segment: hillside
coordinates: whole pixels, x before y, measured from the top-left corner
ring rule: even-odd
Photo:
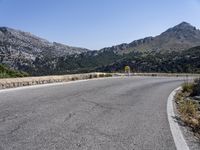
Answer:
[[[102,49],[102,51],[112,51],[119,54],[129,53],[135,51],[143,52],[152,51],[158,52],[173,51],[180,51],[191,48],[192,47],[199,46],[200,44],[200,30],[196,28],[188,23],[184,22],[183,22],[167,30],[159,35],[155,37],[146,37],[146,38],[134,41],[128,44],[124,43],[125,44],[117,45],[115,46]]]
[[[127,54],[129,55],[124,55],[122,59],[115,62],[109,65],[100,67],[96,69],[96,71],[115,72],[119,72],[124,70],[124,66],[129,65],[132,69],[132,71],[137,72],[153,72],[174,73],[200,73],[200,46],[179,52],[175,51],[171,52],[158,52],[154,53],[150,52],[142,53],[134,53],[134,52]]]
[[[11,78],[18,77],[24,77],[28,76],[28,74],[24,72],[14,70],[7,68],[7,67],[0,64],[0,78],[9,78],[13,77]]]
[[[134,41],[128,44],[123,44],[94,51],[90,51],[86,49],[71,47],[57,43],[52,43],[28,33],[8,28],[0,28],[0,63],[5,64],[14,69],[24,71],[35,76],[41,75],[62,74],[80,73],[84,72],[99,71],[106,71],[110,72],[123,70],[125,65],[130,65],[135,71],[146,72],[199,72],[199,62],[200,50],[198,46],[200,46],[200,31],[188,23],[183,22],[178,25],[169,29],[155,37],[149,37],[139,40]]]
[[[31,66],[36,59],[37,58],[43,59],[47,58],[51,59],[52,58],[70,55],[84,53],[82,52],[86,52],[89,50],[82,48],[72,47],[62,44],[54,42],[53,43],[41,38],[34,35],[30,33],[5,27],[0,27],[0,62],[4,64],[6,64],[13,68],[18,69],[22,69],[18,67],[21,66]]]

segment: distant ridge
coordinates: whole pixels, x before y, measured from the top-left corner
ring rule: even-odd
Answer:
[[[83,48],[73,47],[72,47],[62,44],[54,42],[53,43],[48,41],[44,39],[34,35],[28,32],[25,32],[6,27],[0,27],[0,47],[0,53],[4,53],[4,51],[9,51],[15,53],[16,53],[20,52],[25,54],[26,55],[30,55],[33,57],[35,57],[35,55],[41,55],[45,54],[49,56],[51,55],[54,57],[66,55],[78,54],[83,52],[87,52],[88,50]]]
[[[128,44],[122,44],[111,47],[105,48],[101,50],[110,50],[120,54],[133,52],[134,51],[138,51],[142,52],[147,51],[173,51],[180,51],[191,48],[192,47],[199,46],[200,44],[200,30],[196,29],[197,28],[193,26],[186,22],[183,22],[167,30],[159,35],[155,37],[147,37],[143,39],[136,40]]]
[[[31,75],[40,75],[65,74],[98,71],[116,71],[123,70],[124,65],[129,65],[139,71],[172,72],[200,72],[200,67],[198,63],[200,63],[199,57],[200,35],[200,30],[186,22],[183,22],[169,29],[159,35],[154,37],[148,37],[134,41],[128,44],[125,43],[118,45],[101,49],[102,50],[91,51],[87,49],[68,46],[66,45],[54,42],[53,43],[29,33],[5,27],[0,27],[0,63],[4,64],[13,69],[27,72]],[[198,48],[189,49],[196,46]],[[168,63],[173,62],[173,65]]]

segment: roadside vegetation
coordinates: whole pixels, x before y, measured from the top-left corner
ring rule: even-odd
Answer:
[[[129,66],[133,72],[145,72],[150,73],[154,72],[165,73],[200,73],[200,46],[187,50],[181,51],[151,52],[139,52],[135,51],[127,54],[119,54],[112,51],[100,51],[102,52],[95,51],[91,51],[77,55],[77,54],[73,55],[69,55],[65,56],[52,58],[47,57],[36,57],[35,62],[25,65],[22,64],[27,64],[27,62],[22,62],[25,60],[20,60],[22,63],[18,66],[19,70],[22,70],[34,76],[56,75],[69,74],[85,73],[94,72],[107,72],[111,73],[116,72],[124,72],[124,67]]]
[[[195,135],[200,138],[200,79],[196,79],[194,82],[190,83],[187,82],[182,85],[182,90],[177,93],[175,98],[177,106],[178,112],[180,113],[180,117],[181,119],[185,124],[186,125],[191,128]]]
[[[8,68],[5,66],[1,64],[0,65],[0,78],[10,78],[21,77],[25,77],[29,76],[27,73],[20,71],[13,70]]]

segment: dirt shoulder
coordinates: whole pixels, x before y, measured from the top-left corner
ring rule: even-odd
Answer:
[[[187,82],[182,85],[182,89],[179,91],[177,93],[175,97],[176,106],[178,115],[180,120],[183,124],[185,126],[192,132],[195,137],[199,139],[199,143],[200,141],[200,98],[200,79],[196,79],[194,82],[188,83]]]

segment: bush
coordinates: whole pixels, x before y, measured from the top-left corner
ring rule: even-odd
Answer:
[[[197,102],[196,102],[189,100],[185,100],[181,101],[181,102],[179,106],[179,109],[182,114],[186,117],[196,117],[196,115],[198,111],[198,106]]]
[[[25,77],[30,76],[26,73],[21,71],[18,71],[10,69],[7,67],[1,64],[0,65],[0,78],[5,78],[20,77]]]
[[[175,100],[177,104],[178,111],[180,112],[181,120],[188,126],[189,126],[196,135],[197,136],[200,138],[200,117],[199,106],[198,102],[193,100],[190,96],[195,94],[199,92],[199,80],[195,80],[195,82],[193,83],[184,83],[182,87],[183,90],[178,92],[176,95]]]
[[[194,85],[193,83],[184,83],[182,86],[182,90],[185,94],[185,92],[190,93],[192,93]]]
[[[193,90],[191,94],[191,96],[200,96],[200,79],[196,79],[194,83]]]

